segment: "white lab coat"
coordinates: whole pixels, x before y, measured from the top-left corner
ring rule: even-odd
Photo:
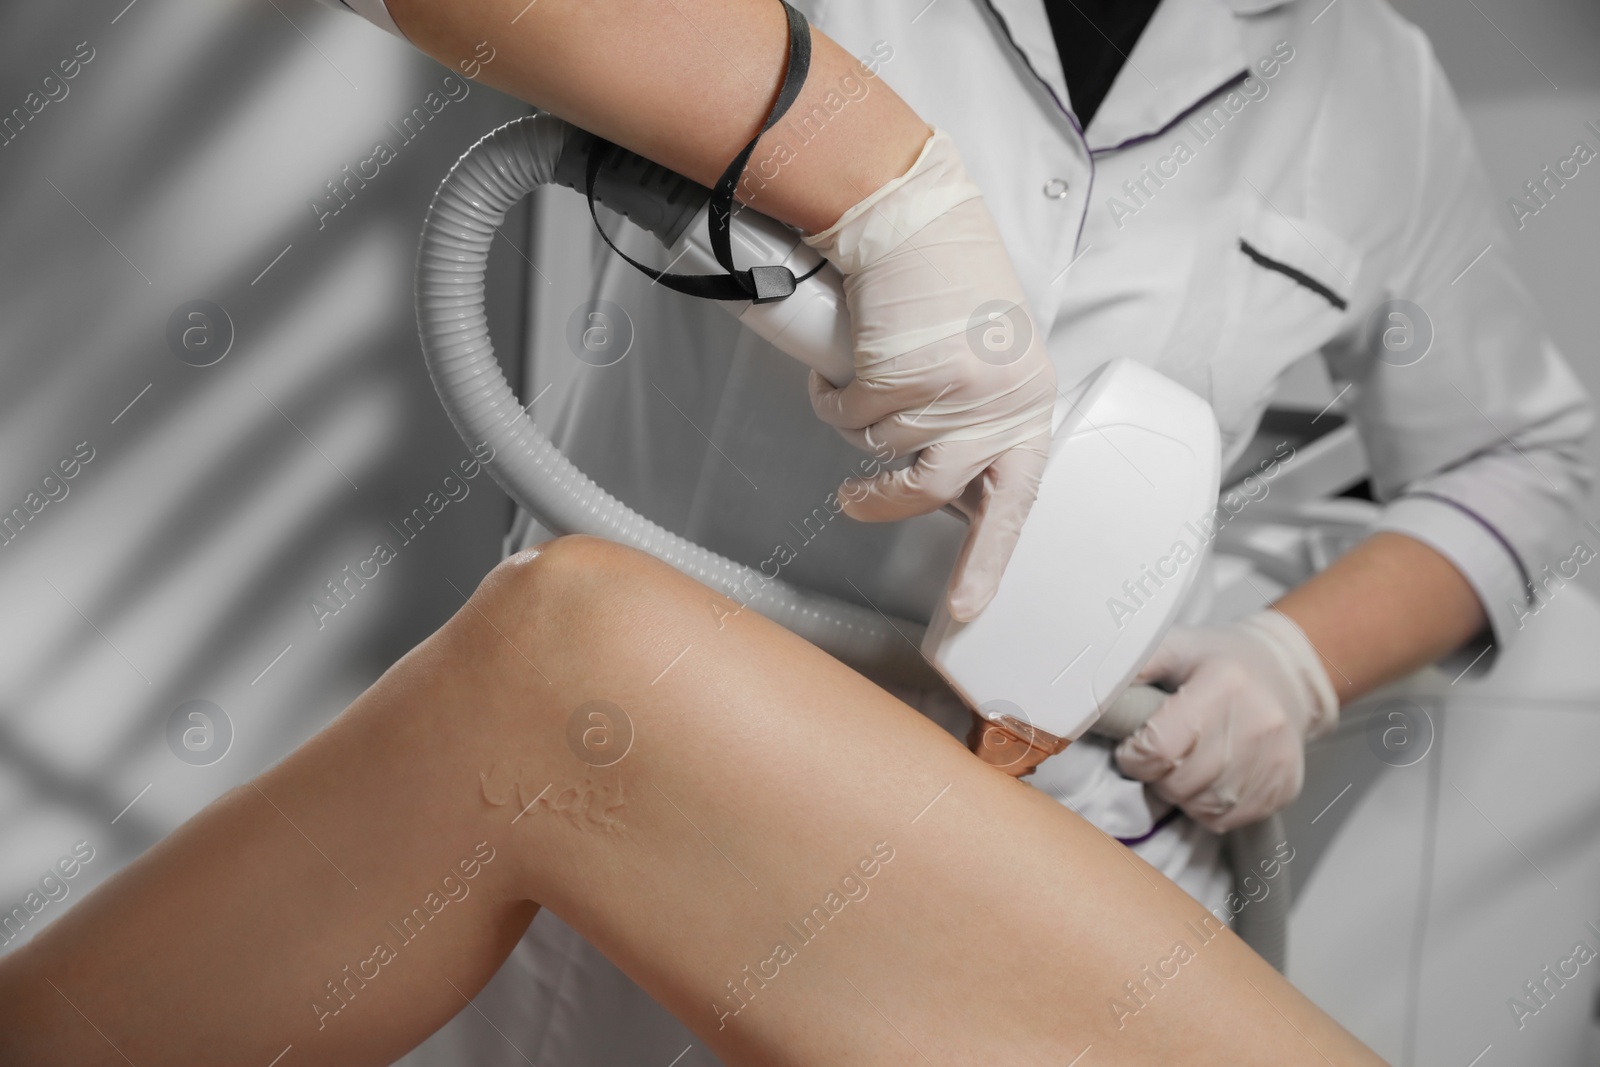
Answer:
[[[1365,442],[1384,527],[1427,542],[1460,568],[1490,612],[1492,630],[1455,655],[1481,673],[1517,635],[1531,582],[1570,553],[1575,508],[1589,480],[1577,449],[1593,421],[1586,395],[1547,338],[1511,265],[1502,218],[1474,153],[1471,135],[1425,38],[1379,0],[1163,0],[1086,132],[1074,119],[1045,12],[1039,0],[796,0],[815,26],[865,60],[926,120],[952,133],[1002,232],[1064,383],[1117,356],[1143,361],[1210,400],[1222,430],[1225,466],[1248,444],[1281,372],[1303,356],[1321,353]],[[838,522],[812,541],[796,525],[848,472],[857,456],[809,413],[802,369],[741,330],[718,308],[664,291],[612,256],[592,234],[582,202],[564,189],[541,193],[525,395],[539,421],[584,471],[653,520],[752,565],[785,539],[797,550],[790,580],[922,619],[943,587],[962,527],[941,514],[887,527]],[[544,914],[479,1004],[505,1036],[463,1037],[477,1063],[554,1062],[572,1067],[637,1065],[715,1063],[695,1039],[553,916]],[[1107,747],[1086,739],[1044,765],[1034,781],[1115,836],[1146,835],[1167,808],[1113,770]],[[1209,906],[1228,888],[1215,840],[1181,818],[1135,847]],[[623,308],[632,349],[609,368],[580,363],[567,344],[569,317],[598,295]],[[650,256],[651,243],[613,218],[607,224],[631,253]],[[777,134],[801,152],[807,136],[788,123]],[[519,522],[512,547],[547,535]],[[1409,301],[1406,321],[1386,317],[1389,300]],[[953,710],[933,695],[919,702],[938,718]],[[348,0],[371,17],[379,0]],[[839,86],[843,108],[857,87]],[[809,136],[827,136],[825,115]]]

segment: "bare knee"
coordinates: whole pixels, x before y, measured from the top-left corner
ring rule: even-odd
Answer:
[[[555,682],[557,667],[579,664],[589,673],[622,674],[639,646],[652,644],[647,635],[652,631],[680,627],[683,612],[696,610],[690,602],[698,590],[708,602],[716,596],[662,563],[636,549],[588,536],[564,536],[505,559],[487,575],[455,621],[477,631],[488,630],[501,657],[511,657],[511,666],[537,669],[547,682]]]
[[[594,735],[588,712],[633,705],[649,664],[641,652],[634,619],[651,617],[653,601],[669,602],[682,591],[663,590],[665,582],[681,581],[670,568],[635,550],[592,537],[562,537],[502,561],[485,578],[458,613],[413,657],[404,683],[416,703],[429,708],[426,729],[438,737],[440,721],[471,726],[458,736],[475,771],[484,802],[496,807],[511,805],[512,815],[535,800],[545,784],[556,783],[544,806],[532,811],[565,813],[575,803],[565,791],[589,789],[585,777],[605,761],[586,757]]]
[[[481,582],[471,600],[476,607],[524,631],[546,630],[552,623],[580,623],[583,616],[604,610],[628,585],[636,586],[661,577],[653,572],[661,565],[637,550],[592,536],[568,534],[503,559]]]
[[[651,686],[683,648],[680,637],[715,595],[644,553],[594,537],[563,537],[503,561],[485,579],[454,621],[447,652],[473,680],[472,713],[478,735],[493,739],[481,782],[487,803],[531,808],[528,816],[555,814],[560,824],[608,832],[618,829],[621,786],[603,772],[633,751],[634,731],[652,723],[660,692]]]

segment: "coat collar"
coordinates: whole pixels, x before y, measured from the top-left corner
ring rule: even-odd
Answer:
[[[1284,5],[1292,0],[1227,0],[1229,6],[1236,15],[1249,15],[1260,14]]]
[[[1085,137],[1092,151],[1101,151],[1156,135],[1206,97],[1244,73],[1257,57],[1247,55],[1240,20],[1283,6],[1293,0],[1162,0],[1094,117]],[[1069,99],[1043,0],[989,0],[1003,19],[1013,42],[1034,71],[1063,104]]]

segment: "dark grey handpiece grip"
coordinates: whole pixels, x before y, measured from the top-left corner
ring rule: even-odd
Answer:
[[[552,178],[553,182],[573,189],[582,194],[586,192],[586,172],[590,156],[599,149],[611,152],[595,179],[594,201],[628,218],[631,223],[653,234],[667,247],[672,247],[711,195],[710,190],[669,169],[574,126],[569,126]]]

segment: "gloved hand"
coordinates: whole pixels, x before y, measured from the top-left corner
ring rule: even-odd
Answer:
[[[1283,808],[1299,794],[1304,778],[1304,742],[1330,732],[1338,722],[1339,700],[1315,650],[1298,625],[1278,611],[1267,609],[1228,625],[1172,629],[1135,681],[1176,686],[1144,726],[1117,746],[1115,757],[1123,772],[1150,785],[1158,796],[1176,805],[1208,829],[1220,833],[1259,820]]]
[[[935,129],[912,168],[849,209],[832,227],[805,240],[840,268],[853,325],[856,378],[838,390],[813,372],[809,388],[815,413],[858,447],[882,455],[885,444],[896,458],[917,453],[912,466],[879,474],[839,494],[847,514],[862,521],[886,521],[924,514],[954,501],[972,523],[947,592],[951,614],[963,622],[977,615],[992,597],[1035,497],[1047,457],[1056,387],[1052,365],[996,226],[947,133]]]

